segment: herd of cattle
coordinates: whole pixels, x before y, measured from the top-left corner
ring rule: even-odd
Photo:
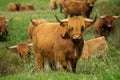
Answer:
[[[64,13],[64,17],[67,19],[60,20],[54,13],[56,20],[59,22],[55,23],[49,22],[47,20],[43,19],[39,19],[31,20],[31,22],[28,27],[28,34],[30,41],[25,43],[16,45],[17,46],[5,47],[9,50],[17,54],[19,54],[22,59],[25,59],[26,55],[31,52],[30,46],[31,47],[33,47],[34,53],[35,56],[39,66],[40,70],[42,70],[44,69],[44,65],[45,59],[47,59],[50,67],[52,70],[56,70],[57,63],[59,63],[64,71],[68,70],[67,69],[68,62],[70,62],[72,70],[72,72],[76,72],[76,66],[78,61],[80,57],[86,60],[87,59],[88,59],[94,55],[100,55],[101,59],[102,57],[103,59],[107,52],[107,44],[106,40],[110,33],[111,34],[112,33],[115,27],[114,23],[115,19],[119,18],[119,16],[103,15],[98,17],[97,19],[96,15],[94,19],[89,19],[90,14],[94,5],[94,3],[98,0],[58,0],[57,2],[53,0],[51,0],[50,3],[51,10],[55,11],[58,7],[59,4],[61,14],[63,11]],[[10,3],[8,6],[8,10],[11,11],[19,11],[30,10],[34,10],[34,7],[31,5],[24,5],[20,3]],[[3,35],[7,36],[8,34],[8,22],[11,20],[9,20],[4,16],[0,16],[0,31],[2,34]],[[90,27],[92,24],[94,27],[94,32],[95,38],[92,39],[87,41],[84,41],[84,38],[83,33],[86,29]],[[70,16],[71,17],[67,18],[69,14]]]

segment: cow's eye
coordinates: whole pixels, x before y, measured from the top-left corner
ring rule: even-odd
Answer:
[[[73,27],[69,27],[69,31],[72,31],[73,29]]]

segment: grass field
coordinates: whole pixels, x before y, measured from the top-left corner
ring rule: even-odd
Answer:
[[[0,15],[2,15],[7,16],[10,20],[11,18],[13,19],[9,24],[9,31],[10,37],[9,35],[10,40],[6,41],[0,41],[0,80],[120,80],[120,34],[119,36],[120,30],[120,26],[119,28],[120,23],[120,19],[116,20],[116,24],[115,35],[111,35],[108,39],[107,44],[108,42],[109,49],[105,60],[103,61],[98,60],[97,58],[93,58],[88,61],[85,64],[81,58],[79,61],[77,67],[77,74],[73,74],[70,67],[68,67],[68,72],[66,73],[61,72],[63,71],[57,71],[55,72],[51,71],[47,66],[46,64],[46,68],[45,72],[41,72],[37,69],[35,67],[33,67],[35,63],[34,57],[32,54],[32,58],[31,62],[27,63],[22,61],[19,57],[20,56],[14,55],[4,47],[6,46],[10,46],[14,45],[28,41],[27,29],[31,19],[42,18],[46,19],[51,22],[56,22],[53,13],[50,9],[49,4],[49,0],[0,0]],[[120,15],[120,1],[118,0],[97,0],[97,2],[95,4],[91,17],[92,18],[95,13],[95,9],[99,10],[98,11],[98,16],[105,14],[116,15]],[[35,11],[31,11],[15,12],[8,12],[8,10],[7,5],[11,2],[16,2],[29,3],[34,5],[35,9]],[[93,28],[91,27],[90,29],[85,31],[85,36],[84,34],[85,40],[88,40],[94,37],[93,32]],[[63,14],[60,14],[60,13],[58,9],[56,12],[60,19],[64,19]],[[0,37],[0,40],[4,38],[2,37]],[[33,73],[34,68],[35,68],[35,71]]]

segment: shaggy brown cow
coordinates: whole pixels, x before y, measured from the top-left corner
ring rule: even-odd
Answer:
[[[63,69],[63,71],[66,71],[67,65],[67,61],[70,61],[73,73],[74,72],[76,72],[76,65],[78,60],[81,55],[81,54],[83,47],[84,43],[83,39],[83,35],[84,29],[88,27],[90,26],[88,26],[86,27],[86,23],[92,24],[95,21],[81,17],[75,17],[60,21],[57,17],[57,21],[58,19],[59,23],[44,23],[36,27],[34,31],[33,30],[32,38],[33,46],[35,53],[36,58],[40,69],[43,70],[44,68],[44,63],[46,58],[51,66],[54,65],[55,67],[55,63],[60,63]],[[50,68],[53,69],[55,69],[54,68]]]
[[[21,11],[30,10],[34,10],[34,9],[33,5],[29,4],[25,4],[17,3],[12,3],[8,4],[8,10],[11,11]]]
[[[19,44],[15,46],[7,47],[5,47],[9,50],[10,50],[14,53],[19,55],[21,59],[25,59],[26,55],[30,54],[31,50],[30,48],[32,45],[32,43],[30,42],[26,42],[28,43]]]
[[[23,4],[19,3],[18,8],[19,6],[19,11],[23,11],[30,10],[34,10],[34,9],[33,5],[29,4]]]
[[[46,20],[42,19],[35,19],[30,21],[32,22],[29,24],[28,31],[28,35],[31,40],[32,38],[32,33],[35,28],[40,24],[45,23],[43,22],[48,22]]]
[[[93,6],[96,1],[96,0],[70,0],[72,1],[84,1],[89,4],[90,7],[89,14],[93,11],[92,10]],[[62,13],[62,10],[64,6],[64,4],[66,0],[58,0],[58,4],[60,8],[60,12]],[[71,1],[69,0],[67,0],[69,1]],[[68,4],[68,6],[69,6],[69,5]],[[91,15],[89,15],[89,16],[90,16]]]
[[[56,10],[58,8],[57,4],[54,0],[50,0],[50,4],[51,10]]]
[[[11,11],[19,11],[18,3],[9,3],[8,6],[8,10]]]
[[[5,17],[4,16],[0,16],[0,32],[4,35],[8,35],[8,24],[9,20]]]
[[[95,31],[94,30],[95,34],[96,37],[102,36],[105,36],[106,39],[108,35],[109,36],[110,33],[113,32],[114,28],[115,28],[114,24],[114,20],[120,17],[118,16],[114,16],[106,15],[104,16],[100,16],[95,23],[94,27]]]
[[[65,3],[63,5],[64,13],[64,17],[67,18],[69,14],[72,18],[72,16],[77,16],[81,15],[85,17],[89,17],[92,10],[91,5],[90,6],[87,2],[83,1],[77,1],[69,0],[71,1],[67,0],[63,2]]]
[[[108,49],[107,44],[105,39],[102,35],[102,37],[95,38],[84,42],[84,45],[82,53],[82,58],[86,60],[87,59],[91,58],[93,56],[98,55],[102,58],[104,58],[107,52],[107,47]]]

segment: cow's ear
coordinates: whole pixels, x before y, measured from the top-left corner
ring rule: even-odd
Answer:
[[[63,28],[64,27],[68,26],[68,22],[60,22],[60,24]]]
[[[31,22],[35,27],[36,25],[36,21],[35,20],[31,20]]]
[[[93,20],[89,19],[85,19],[85,28],[87,28],[91,26],[94,22]]]

